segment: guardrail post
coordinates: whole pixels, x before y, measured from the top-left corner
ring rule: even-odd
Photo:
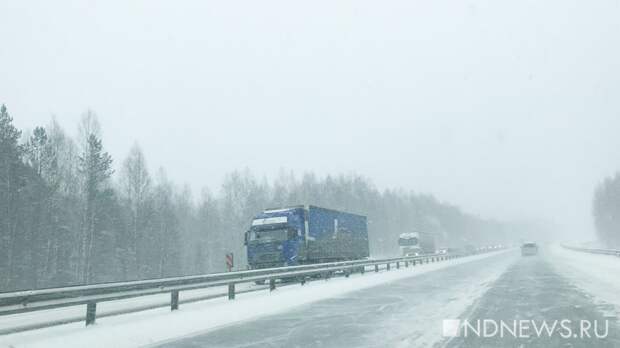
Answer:
[[[360,273],[362,276],[365,272],[365,266],[362,266],[360,269]]]
[[[86,327],[95,323],[96,313],[96,302],[89,302],[87,303],[86,316]]]
[[[416,265],[416,261],[414,258],[412,261],[412,266],[415,266]]]
[[[171,292],[171,310],[177,310],[179,305],[179,291],[175,290]]]
[[[270,279],[269,282],[269,287],[270,291],[274,291],[276,289],[275,280],[276,279]]]
[[[390,265],[389,261],[386,265],[386,270],[389,271],[390,269]]]
[[[375,269],[375,272],[379,272],[379,265],[377,264],[374,265]]]
[[[409,265],[409,262],[407,261],[405,261],[405,267],[406,269]]]
[[[235,283],[231,283],[229,284],[228,285],[228,299],[230,300],[234,300],[235,298]]]
[[[399,269],[400,267],[400,263],[398,260],[396,263],[396,268]]]

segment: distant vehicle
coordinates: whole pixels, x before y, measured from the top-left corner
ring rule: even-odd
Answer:
[[[460,248],[444,248],[439,251],[439,253],[444,254],[455,254],[453,255],[459,254],[463,254],[463,250]]]
[[[522,244],[521,248],[521,252],[522,256],[527,256],[536,255],[538,252],[538,247],[536,243],[532,242],[527,242]]]
[[[363,259],[369,257],[369,246],[367,224],[367,218],[363,216],[319,207],[311,206],[297,206],[266,210],[256,215],[252,221],[250,229],[245,233],[245,244],[247,248],[248,269],[256,269],[347,260]]]
[[[477,253],[477,249],[474,245],[470,244],[466,244],[464,247],[464,252],[467,254],[475,254]]]
[[[400,234],[398,242],[401,252],[401,256],[416,256],[435,253],[435,236],[433,233],[423,232],[412,232],[410,233],[404,233]]]

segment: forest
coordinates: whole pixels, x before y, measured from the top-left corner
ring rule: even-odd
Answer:
[[[391,256],[398,252],[396,241],[400,233],[418,230],[435,232],[439,237],[439,245],[444,247],[507,242],[522,225],[486,219],[464,212],[458,207],[438,200],[434,196],[400,189],[377,190],[371,180],[356,174],[317,175],[310,171],[299,174],[284,170],[273,180],[257,177],[248,169],[232,171],[224,177],[221,186],[213,191],[205,187],[198,195],[193,194],[189,186],[173,184],[162,167],[154,173],[149,172],[146,158],[137,144],[130,148],[124,159],[113,159],[107,151],[95,112],[87,111],[82,116],[76,136],[71,137],[55,119],[26,133],[16,128],[6,106],[1,105],[0,117],[0,291],[7,291],[219,272],[225,269],[224,254],[232,251],[235,256],[235,269],[245,269],[243,237],[253,215],[266,208],[303,204],[310,204],[362,214],[368,217],[371,253],[372,257]]]
[[[603,247],[612,248],[620,248],[620,173],[616,173],[613,177],[606,178],[597,188],[594,195],[593,202],[592,211],[597,234],[598,240],[603,243]]]

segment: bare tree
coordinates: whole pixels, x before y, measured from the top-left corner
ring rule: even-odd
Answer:
[[[129,250],[133,271],[132,278],[138,277],[140,273],[140,266],[143,262],[139,244],[144,235],[148,225],[148,217],[147,206],[149,198],[151,194],[151,178],[148,172],[147,164],[144,155],[136,142],[132,147],[120,170],[120,186],[121,198],[128,209],[129,219],[128,232],[130,236],[129,245]]]
[[[99,198],[105,187],[104,187],[113,172],[112,166],[112,158],[108,153],[103,151],[102,141],[97,137],[98,129],[98,124],[90,112],[83,117],[80,129],[83,131],[89,131],[87,139],[86,144],[82,148],[82,152],[79,158],[79,169],[82,176],[82,183],[84,203],[84,210],[82,244],[81,252],[83,261],[82,278],[84,283],[90,283],[92,275],[92,258],[93,248],[96,236],[96,222],[101,208]]]

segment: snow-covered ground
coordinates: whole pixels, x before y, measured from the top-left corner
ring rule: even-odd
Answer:
[[[569,250],[557,245],[552,245],[549,249],[548,257],[558,273],[566,277],[572,283],[587,293],[593,296],[595,301],[604,304],[611,305],[610,309],[616,313],[609,313],[611,317],[620,314],[620,257],[608,255],[599,255]]]
[[[240,294],[235,301],[229,301],[225,297],[183,305],[179,311],[171,312],[167,307],[98,319],[96,325],[85,328],[83,322],[0,336],[0,347],[132,347],[155,343],[202,332],[216,328],[269,315],[285,312],[293,308],[318,301],[412,277],[487,258],[496,257],[498,253],[508,253],[514,256],[511,251],[501,251],[492,253],[485,254],[375,274],[371,272],[362,276],[356,275],[349,278],[334,278],[328,281],[315,281],[302,286],[289,286],[280,288],[273,292],[263,291]],[[484,284],[489,284],[502,273],[507,264],[492,272],[488,272],[483,282],[473,285],[471,289],[458,288],[450,304],[429,306],[427,311],[419,315],[439,315],[443,318],[448,317],[457,317],[476,297],[481,296],[485,289]],[[438,328],[432,336],[439,336]],[[429,342],[433,337],[429,337],[424,340]],[[462,297],[463,292],[468,295]]]

